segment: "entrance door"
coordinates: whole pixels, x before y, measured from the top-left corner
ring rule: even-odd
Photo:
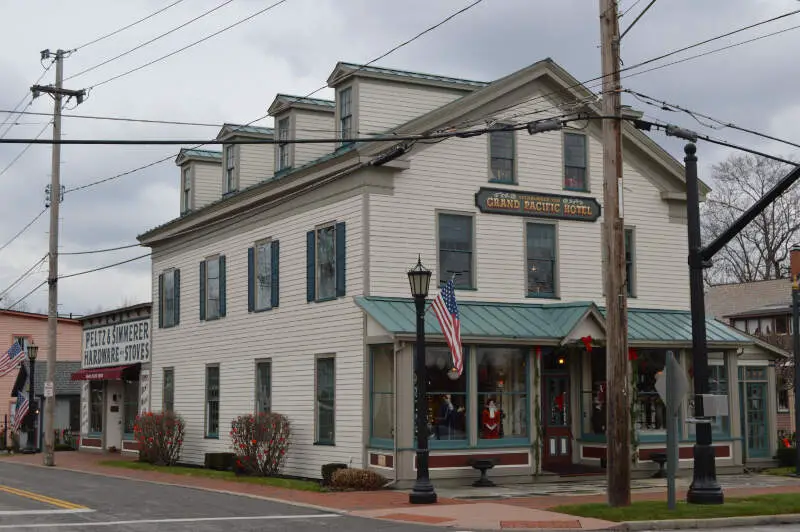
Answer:
[[[106,381],[106,415],[105,438],[106,448],[115,447],[120,451],[122,446],[123,400],[123,387],[121,381]]]
[[[572,463],[571,450],[571,408],[569,384],[569,376],[565,374],[552,375],[544,374],[543,379],[543,388],[542,392],[543,406],[544,439],[543,469],[549,466],[567,465]]]
[[[740,387],[740,402],[744,403],[741,408],[742,426],[743,431],[746,436],[747,458],[762,458],[769,457],[769,450],[767,412],[767,382],[741,382]]]

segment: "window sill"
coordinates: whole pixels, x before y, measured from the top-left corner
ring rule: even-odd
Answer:
[[[587,193],[591,193],[591,191],[587,189],[583,188],[579,188],[567,187],[563,187],[564,192],[565,191],[572,192]]]
[[[790,409],[788,408],[778,408],[777,411],[777,413],[782,414],[788,414],[790,413]]]
[[[508,185],[517,186],[519,185],[519,183],[515,181],[500,180],[496,179],[492,179],[490,178],[488,182],[494,184]]]
[[[319,446],[334,447],[336,446],[334,442],[314,442],[313,446]]]
[[[469,448],[468,440],[429,440],[428,444],[431,450],[438,449],[465,449]]]
[[[386,450],[392,450],[394,447],[393,441],[389,439],[375,438],[371,438],[369,441],[369,447],[372,448]]]
[[[470,291],[474,292],[478,291],[478,288],[476,287],[455,287],[455,291],[457,292],[459,291],[466,292]]]
[[[102,432],[90,432],[85,436],[88,438],[102,438]]]
[[[219,435],[212,434],[208,434],[204,436],[204,439],[211,440],[219,440]]]
[[[318,303],[322,303],[336,300],[339,297],[335,296],[333,297],[320,299],[316,299],[310,302]]]
[[[239,192],[238,189],[235,189],[230,191],[222,193],[222,198],[226,198],[234,195],[238,193]]]
[[[171,325],[163,325],[158,328],[162,329],[169,329],[178,327],[178,324],[173,324]]]
[[[522,447],[530,445],[530,440],[526,437],[517,437],[515,438],[485,439],[479,439],[477,445],[478,448],[489,448],[512,447]]]
[[[255,309],[250,312],[252,313],[260,313],[270,311],[274,309],[276,307],[267,307],[265,308]]]
[[[526,296],[527,298],[538,299],[547,299],[558,300],[562,299],[560,297],[555,295],[556,294],[545,294],[527,293]]]
[[[209,318],[207,317],[199,321],[211,322],[218,321],[224,316],[216,316],[218,317],[213,317]]]

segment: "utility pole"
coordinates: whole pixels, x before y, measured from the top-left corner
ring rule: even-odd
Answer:
[[[54,433],[55,399],[54,383],[57,347],[58,303],[57,281],[58,277],[58,255],[59,207],[61,200],[60,169],[61,111],[64,96],[76,98],[79,105],[85,97],[85,90],[63,90],[63,59],[68,52],[60,49],[55,52],[56,74],[55,86],[45,86],[35,85],[31,87],[34,99],[42,93],[50,94],[54,100],[52,164],[49,207],[50,211],[49,243],[48,304],[48,343],[45,390],[44,430],[45,438],[45,450],[43,462],[45,466],[54,466]],[[41,52],[41,60],[50,58],[52,54],[49,49]]]
[[[600,0],[601,41],[603,86],[602,108],[604,116],[602,134],[603,140],[604,214],[605,246],[608,259],[604,278],[606,297],[607,427],[607,454],[608,504],[613,507],[631,505],[630,489],[631,471],[630,444],[630,416],[631,406],[628,374],[626,273],[625,268],[622,151],[622,126],[620,80],[620,43],[617,4],[616,0]]]

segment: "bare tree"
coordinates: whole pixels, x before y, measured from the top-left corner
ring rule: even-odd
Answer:
[[[769,206],[714,257],[714,265],[705,277],[708,282],[750,282],[760,280],[783,278],[787,276],[789,251],[800,228],[800,188],[792,187]],[[759,156],[735,154],[712,168],[713,188],[702,208],[702,226],[704,242],[709,242],[731,226],[734,221],[791,170],[788,165]]]

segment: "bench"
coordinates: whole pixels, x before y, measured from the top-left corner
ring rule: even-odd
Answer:
[[[493,468],[496,462],[496,458],[482,458],[480,459],[471,459],[469,463],[475,469],[479,470],[481,473],[481,477],[472,484],[475,487],[494,487],[495,483],[488,479],[487,474],[487,470]]]
[[[666,478],[667,475],[664,466],[667,460],[667,456],[666,453],[655,452],[650,454],[650,460],[658,464],[660,469],[652,475],[652,478]]]

